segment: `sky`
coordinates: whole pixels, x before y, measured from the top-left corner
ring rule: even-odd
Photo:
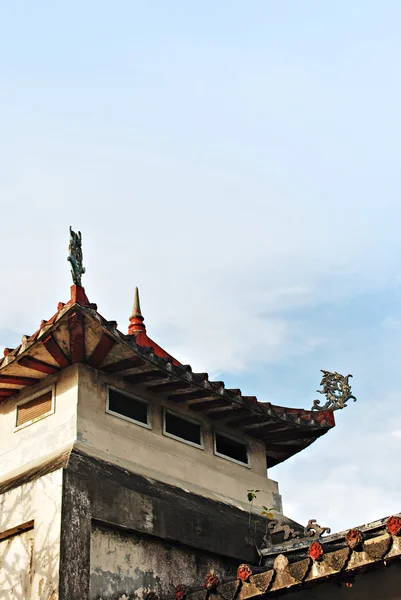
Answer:
[[[69,300],[68,225],[83,232],[86,293],[106,318],[118,321],[120,330],[126,331],[134,289],[138,284],[148,334],[178,359],[244,393],[283,406],[311,408],[320,382],[320,368],[353,375],[352,387],[359,401],[336,413],[337,427],[304,451],[268,472],[279,483],[286,515],[305,523],[311,518],[338,531],[401,511],[399,465],[401,446],[401,175],[401,3],[397,0],[309,0],[131,1],[73,0],[67,3],[21,1],[0,3],[0,188],[2,257],[0,261],[0,347],[13,347],[55,313],[57,302]]]

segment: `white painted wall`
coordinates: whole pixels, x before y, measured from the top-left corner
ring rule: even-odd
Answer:
[[[33,529],[29,530],[0,541],[0,600],[25,600],[31,598],[31,581],[32,577],[31,566],[33,551]]]
[[[223,427],[217,428],[248,444],[250,455],[250,468],[235,463],[213,454],[213,424],[205,417],[198,415],[185,406],[180,406],[146,390],[141,386],[134,386],[115,376],[109,376],[84,366],[79,365],[78,418],[78,447],[88,453],[133,471],[209,497],[231,503],[246,509],[248,508],[246,497],[247,489],[259,489],[258,500],[271,508],[277,500],[278,488],[277,483],[266,477],[266,461],[263,443]],[[152,413],[152,430],[148,429],[106,413],[107,388],[108,384],[150,401]],[[204,449],[196,448],[163,435],[162,412],[163,406],[203,422],[204,438]]]
[[[40,464],[72,445],[76,437],[77,402],[78,394],[77,388],[78,376],[78,369],[76,364],[57,374],[46,378],[34,386],[25,388],[19,395],[0,404],[0,482],[7,480]],[[39,391],[55,384],[55,413],[48,416],[15,432],[16,414],[16,404],[22,400],[28,399]]]
[[[262,442],[219,426],[219,430],[233,435],[248,444],[250,457],[250,469],[214,455],[213,450],[213,424],[205,417],[195,414],[186,406],[180,406],[148,391],[143,386],[133,386],[117,376],[104,374],[83,365],[74,365],[30,388],[25,388],[17,397],[0,404],[0,483],[39,465],[73,446],[76,440],[77,447],[88,453],[141,474],[182,487],[199,494],[247,508],[246,489],[261,489],[258,498],[259,502],[273,508],[278,501],[278,484],[267,478],[264,446]],[[147,429],[106,413],[107,388],[108,384],[150,400],[152,413],[152,430]],[[163,435],[162,412],[163,406],[202,421],[204,434],[204,449],[196,448]],[[19,430],[15,432],[16,404],[53,384],[55,385],[55,413]]]
[[[0,600],[58,600],[58,582],[61,518],[62,480],[62,469],[55,471],[0,495],[0,538],[23,524],[34,521],[33,530],[13,536],[0,542]],[[28,569],[29,577],[24,572]],[[32,556],[29,554],[32,545]]]

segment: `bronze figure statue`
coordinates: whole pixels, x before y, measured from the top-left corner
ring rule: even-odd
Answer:
[[[74,285],[81,286],[81,280],[82,276],[85,272],[85,268],[83,266],[82,239],[82,235],[80,231],[77,233],[73,231],[70,225],[70,236],[69,251],[69,255],[67,259],[71,265],[71,273]]]

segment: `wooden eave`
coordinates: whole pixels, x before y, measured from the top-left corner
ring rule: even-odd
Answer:
[[[214,423],[236,430],[264,442],[266,447],[267,464],[269,468],[285,460],[308,446],[335,425],[332,411],[311,411],[287,408],[257,401],[256,397],[243,396],[240,390],[226,389],[222,381],[211,381],[207,373],[194,373],[189,365],[181,365],[171,357],[167,358],[157,356],[152,348],[137,345],[135,335],[125,335],[118,330],[115,322],[106,320],[98,313],[95,305],[84,306],[78,303],[59,305],[59,310],[48,322],[43,321],[39,330],[30,337],[24,336],[22,344],[14,350],[6,349],[5,356],[0,362],[0,402],[14,396],[27,386],[32,386],[54,373],[72,364],[79,362],[109,374],[116,374],[132,384],[140,384],[152,393],[165,395],[169,400],[178,404],[185,404],[196,413],[203,413]]]

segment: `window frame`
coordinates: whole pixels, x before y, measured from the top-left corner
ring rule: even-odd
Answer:
[[[249,469],[251,468],[251,461],[250,457],[249,444],[231,435],[221,431],[215,430],[213,432],[213,449],[214,455]],[[247,463],[243,462],[221,453],[217,451],[216,446],[216,435],[219,435],[244,446],[245,446],[246,450],[247,459]]]
[[[51,384],[53,385],[48,386],[25,398],[21,399],[16,402],[15,409],[15,417],[14,432],[18,432],[26,427],[30,426],[55,413],[56,403],[56,397],[55,384]],[[17,425],[18,421],[18,413],[19,407],[45,394],[50,391],[52,392],[52,397],[51,406],[50,410],[35,418],[25,422],[20,425]]]
[[[110,415],[151,430],[152,428],[152,417],[151,404],[149,401],[129,392],[113,386],[107,386],[106,413]],[[137,401],[147,406],[147,422],[145,423],[124,415],[120,413],[116,412],[109,408],[109,404],[110,396],[109,391],[111,390],[117,392],[126,397]]]
[[[162,414],[163,426],[162,431],[163,435],[170,438],[185,444],[204,451],[204,438],[203,425],[202,421],[197,420],[187,416],[175,411],[168,409],[170,408],[163,407],[163,416]],[[200,444],[195,443],[170,433],[166,429],[166,414],[168,413],[190,423],[194,424],[199,425],[200,429]]]

